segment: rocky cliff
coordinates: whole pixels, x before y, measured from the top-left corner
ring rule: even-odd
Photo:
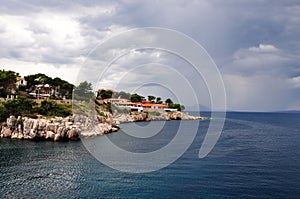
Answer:
[[[21,118],[21,117],[16,118],[12,116],[7,119],[6,123],[0,124],[0,137],[3,138],[19,139],[42,140],[64,141],[71,140],[79,140],[80,136],[95,136],[117,131],[119,128],[111,123],[108,122],[104,123],[98,123],[94,125],[92,130],[87,128],[91,122],[90,123],[89,119],[81,116],[72,116],[64,118],[58,117],[50,119],[42,118],[38,119],[34,119],[25,117]]]
[[[202,120],[206,118],[202,117],[192,116],[185,113],[179,111],[167,112],[166,112],[162,110],[156,110],[156,111],[140,113],[136,112],[132,112],[131,114],[115,114],[113,118],[118,122],[121,123],[129,122],[148,121],[157,121],[161,120],[165,121],[174,120]]]
[[[3,138],[19,139],[42,140],[62,141],[73,140],[78,140],[82,137],[89,137],[96,136],[118,131],[119,129],[118,125],[121,123],[132,122],[158,120],[201,120],[205,118],[199,117],[191,116],[179,111],[169,112],[156,110],[151,112],[146,112],[140,113],[136,112],[120,113],[117,112],[113,114],[103,109],[99,110],[98,106],[98,113],[93,113],[89,111],[82,111],[80,114],[76,114],[65,118],[57,117],[49,119],[45,118],[31,119],[33,118],[21,117],[15,118],[14,116],[10,116],[4,124],[0,125],[0,137]]]

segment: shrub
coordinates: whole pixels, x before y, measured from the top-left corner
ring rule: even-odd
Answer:
[[[6,101],[3,105],[4,105],[5,110],[8,115],[21,116],[28,116],[30,117],[36,113],[36,109],[35,107],[37,104],[31,99],[21,96],[18,97],[18,98],[11,100]]]
[[[0,122],[5,122],[6,120],[9,116],[9,115],[6,111],[6,110],[2,104],[0,104]]]
[[[72,115],[71,106],[72,105],[64,104],[58,104],[54,101],[50,100],[46,100],[42,101],[39,108],[38,109],[38,113],[45,116],[58,116],[65,117],[71,115]]]

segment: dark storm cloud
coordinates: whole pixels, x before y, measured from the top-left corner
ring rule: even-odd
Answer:
[[[131,1],[127,0],[109,1],[78,0],[74,1],[37,1],[31,0],[13,1],[1,1],[0,12],[0,57],[3,63],[13,64],[16,59],[30,65],[41,63],[53,65],[60,67],[80,68],[82,64],[82,59],[95,45],[116,34],[131,28],[150,26],[169,28],[179,31],[193,38],[205,48],[212,57],[222,72],[228,93],[229,109],[245,110],[300,109],[300,65],[300,2],[295,0],[285,1],[265,1],[255,0],[247,1],[231,0],[223,1],[219,0],[205,1],[156,1]],[[119,69],[115,71],[123,71],[127,68]],[[114,82],[108,78],[106,82]],[[263,94],[268,90],[268,96]],[[121,63],[119,67],[125,67]],[[267,103],[272,100],[275,103]]]

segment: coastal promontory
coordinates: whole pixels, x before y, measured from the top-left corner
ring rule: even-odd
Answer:
[[[120,123],[165,120],[202,120],[202,117],[191,116],[183,112],[184,105],[175,103],[169,98],[163,101],[161,97],[157,97],[150,95],[146,98],[136,93],[132,94],[121,91],[120,92],[109,89],[99,89],[94,93],[91,83],[85,81],[76,86],[58,78],[52,78],[42,74],[38,74],[22,77],[18,74],[12,71],[0,71],[0,138],[60,141],[75,141],[81,138],[97,136],[118,131]]]

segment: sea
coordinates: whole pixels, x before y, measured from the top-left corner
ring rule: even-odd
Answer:
[[[134,150],[140,153],[147,153],[160,148],[174,138],[180,124],[189,125],[198,122],[197,134],[188,148],[178,159],[167,166],[158,170],[145,173],[138,173],[126,172],[111,168],[94,157],[86,147],[83,141],[58,142],[0,139],[0,198],[140,198],[239,198],[300,198],[300,113],[262,113],[228,112],[223,130],[219,139],[210,153],[205,158],[199,158],[199,151],[211,120],[197,121],[173,121],[165,122],[163,127],[155,136],[144,138],[134,139],[126,133],[138,125],[150,133],[155,126],[144,123],[132,123],[122,124],[119,132],[106,135],[108,139],[126,150]],[[105,137],[90,138],[96,143],[101,143]],[[200,113],[209,117],[210,112]],[[122,160],[114,163],[122,165]],[[189,136],[189,131],[185,130],[186,136]]]

